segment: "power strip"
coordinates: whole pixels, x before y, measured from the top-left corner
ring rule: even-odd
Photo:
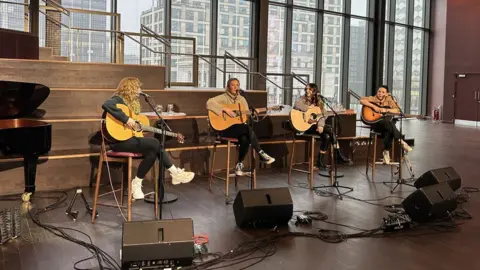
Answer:
[[[407,214],[389,214],[388,218],[384,218],[383,227],[384,228],[382,228],[384,232],[392,232],[399,231],[401,230],[410,228],[411,222],[411,220]]]

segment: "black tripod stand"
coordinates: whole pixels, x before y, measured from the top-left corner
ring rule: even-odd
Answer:
[[[258,116],[252,104],[248,98],[245,91],[240,89],[239,94],[244,97],[247,102],[250,112],[250,117],[248,125],[250,126],[250,129],[253,133],[254,123],[255,121],[256,123],[255,117]],[[256,164],[254,154],[254,149],[251,149],[250,159],[251,163],[250,170],[250,189],[254,189],[254,182],[255,166]],[[248,135],[251,136],[251,134]]]
[[[162,219],[162,203],[172,203],[178,200],[177,196],[173,194],[165,192],[165,186],[164,182],[165,172],[165,168],[163,164],[163,155],[160,155],[159,160],[159,176],[157,180],[154,185],[154,192],[145,195],[144,201],[155,204],[154,208],[155,214],[156,219]],[[141,93],[144,97],[146,101],[157,116],[159,120],[157,122],[158,127],[162,130],[160,141],[161,148],[165,150],[165,131],[172,131],[170,128],[155,108],[154,102],[150,96],[146,94]]]
[[[74,222],[77,219],[79,211],[72,211],[73,205],[74,204],[78,194],[80,194],[81,197],[88,213],[91,214],[93,213],[93,210],[89,205],[86,199],[84,193],[83,195],[82,189],[77,189],[66,211],[66,214],[72,218]],[[96,211],[95,216],[98,217],[98,211]]]
[[[400,156],[398,164],[398,180],[396,181],[383,181],[384,185],[390,184],[390,186],[395,183],[395,186],[391,188],[390,192],[393,193],[396,188],[402,185],[405,185],[413,187],[415,186],[409,183],[413,181],[414,173],[413,175],[413,170],[411,164],[406,165],[405,161],[406,157],[408,159],[402,146],[400,144]],[[395,103],[398,108],[399,108],[400,124],[400,140],[404,139],[403,138],[403,122],[404,114],[402,110],[398,104],[396,98],[392,95],[392,99]],[[403,178],[402,167],[403,163],[404,164],[405,164],[410,173],[411,177],[412,178],[406,179]],[[410,163],[409,159],[407,163]]]
[[[333,146],[337,144],[337,121],[342,119],[337,113],[330,105],[327,99],[320,95],[319,96],[330,109],[334,115],[332,121],[332,141],[330,153],[331,157],[330,172],[329,171],[331,183],[332,184],[327,186],[313,187],[314,190],[326,188],[335,188],[338,194],[333,194],[343,200],[342,195],[343,195],[353,191],[353,188],[348,187],[340,185],[338,180],[339,176],[337,170],[337,151],[335,151]],[[340,192],[339,188],[347,189],[347,192]]]

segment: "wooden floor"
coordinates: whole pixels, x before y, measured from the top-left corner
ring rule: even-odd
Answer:
[[[480,194],[472,193],[470,201],[464,206],[474,218],[452,232],[444,233],[432,233],[425,235],[350,239],[338,244],[327,243],[317,239],[307,238],[285,238],[276,245],[276,254],[249,269],[333,269],[337,270],[356,269],[480,269],[480,261],[476,257],[480,248]],[[209,252],[227,252],[243,242],[267,233],[267,230],[241,230],[236,227],[232,207],[224,204],[223,183],[217,183],[211,194],[208,190],[207,180],[198,178],[188,185],[168,186],[168,190],[180,196],[178,201],[165,207],[163,214],[165,219],[188,217],[193,218],[195,234],[209,235]],[[407,121],[403,127],[408,135],[415,138],[415,149],[410,155],[417,177],[427,170],[452,165],[461,176],[463,186],[478,186],[480,141],[480,130],[456,127],[449,124],[436,124],[429,122]],[[0,269],[73,269],[73,263],[91,255],[86,249],[54,236],[38,227],[25,215],[22,236],[1,246],[0,259]],[[294,175],[294,181],[290,189],[296,210],[320,211],[328,215],[328,221],[340,223],[366,229],[377,228],[388,214],[383,208],[348,198],[341,200],[331,197],[322,197],[307,189],[297,187],[306,184],[306,176],[299,173]],[[100,215],[93,226],[89,217],[79,199],[74,209],[81,211],[75,223],[65,215],[65,206],[43,215],[43,221],[60,226],[78,229],[90,235],[95,243],[118,261],[121,242],[122,218],[115,208],[99,207]],[[388,167],[380,168],[376,178],[379,183],[368,182],[364,175],[364,166],[339,168],[346,175],[341,180],[341,184],[355,188],[351,196],[364,199],[382,198],[390,195],[389,188],[380,182],[390,178]],[[287,171],[261,171],[258,178],[258,188],[287,187]],[[154,210],[151,204],[140,201],[134,204],[134,220],[152,220]],[[354,230],[314,221],[314,227],[334,229],[350,233]],[[404,187],[394,196],[405,197],[412,192],[413,188]],[[312,232],[316,229],[291,225],[289,229],[294,231]],[[378,203],[386,204],[400,203],[402,198],[390,198]],[[77,266],[81,268],[90,268],[96,266],[96,261],[92,260]],[[327,184],[327,179],[316,175],[316,185]],[[37,199],[37,204],[45,204],[47,199]],[[91,191],[84,188],[89,201]],[[238,188],[247,188],[246,180]],[[242,267],[236,266],[225,269],[238,269]],[[149,191],[147,182],[143,189]],[[232,184],[231,194],[235,194]]]

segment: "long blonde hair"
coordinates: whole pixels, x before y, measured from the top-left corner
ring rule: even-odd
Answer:
[[[121,80],[114,95],[115,96],[120,96],[132,112],[139,115],[141,108],[140,103],[138,97],[138,90],[142,85],[139,79],[134,77],[126,77]]]

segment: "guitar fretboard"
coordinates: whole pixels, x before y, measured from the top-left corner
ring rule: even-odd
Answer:
[[[148,126],[146,126],[142,125],[141,127],[144,131],[155,132],[153,133],[163,134],[165,131],[165,135],[171,137],[176,137],[178,136],[177,133],[172,132],[161,129]]]

